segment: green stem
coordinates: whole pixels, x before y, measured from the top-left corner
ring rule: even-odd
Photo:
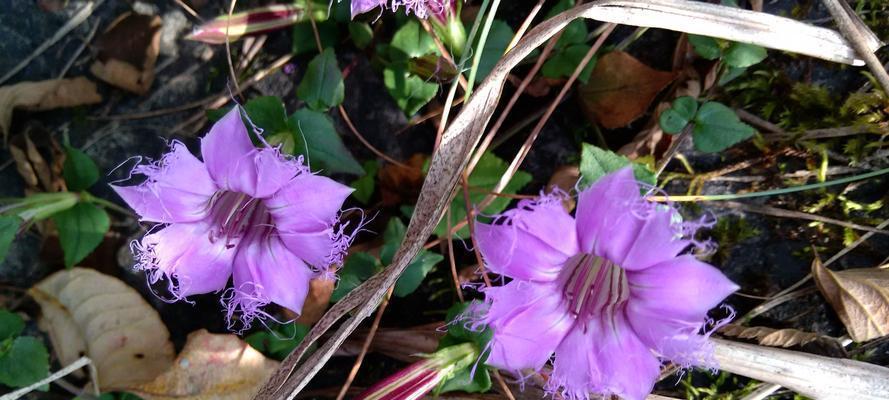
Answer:
[[[471,95],[478,68],[480,64],[486,42],[495,16],[500,4],[500,0],[493,0],[491,7],[487,14],[487,17],[476,47],[471,69],[469,75],[466,92],[464,96],[464,102],[468,102],[470,95]],[[473,27],[473,33],[477,27],[476,24],[480,21],[477,19]],[[487,0],[483,3],[487,3]]]
[[[131,216],[135,218],[140,218],[135,213],[128,209],[120,206],[114,203],[101,198],[96,197],[92,195],[87,192],[81,192],[80,194],[82,201],[88,202],[99,205],[104,208],[112,210],[125,215]]]
[[[883,175],[889,173],[889,167],[879,170],[859,175],[828,181],[786,188],[763,191],[738,194],[712,195],[690,196],[668,196],[667,199],[671,201],[713,201],[743,199],[785,194],[821,188],[853,182],[867,179]]]

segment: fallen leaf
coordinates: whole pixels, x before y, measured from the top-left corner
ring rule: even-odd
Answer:
[[[812,274],[821,292],[832,306],[845,326],[851,338],[856,342],[862,342],[878,338],[889,334],[889,269],[868,268],[847,270],[835,272],[823,267],[820,261],[817,257],[812,266]]]
[[[570,194],[575,188],[580,178],[580,171],[578,165],[568,165],[557,168],[551,177],[546,187],[551,188],[555,187],[564,192]],[[568,212],[574,209],[576,202],[574,196],[567,196],[563,201],[563,205]]]
[[[126,390],[148,400],[164,400],[168,399],[187,400],[229,400],[252,399],[261,386],[277,368],[279,363],[264,356],[235,335],[229,334],[212,334],[203,329],[189,334],[185,347],[170,368],[150,383],[131,387]]]
[[[309,292],[303,307],[302,312],[296,322],[307,325],[311,325],[318,321],[327,309],[330,303],[330,299],[334,290],[336,284],[335,279],[331,279],[323,276],[310,280]]]
[[[6,141],[12,119],[13,109],[18,108],[38,111],[98,103],[102,101],[101,96],[97,93],[95,83],[83,77],[76,78],[49,80],[37,82],[22,82],[12,85],[0,87],[0,132]]]
[[[726,336],[744,339],[754,339],[760,344],[765,346],[780,347],[790,347],[799,346],[818,341],[829,342],[836,346],[840,345],[837,339],[816,333],[802,331],[794,329],[776,329],[765,327],[748,327],[735,324],[728,324],[719,330],[720,333]]]
[[[95,47],[98,51],[97,61],[93,63],[90,69],[91,73],[106,82],[137,94],[143,95],[147,93],[155,77],[155,64],[159,53],[161,18],[157,16],[144,15],[131,12],[127,12],[118,17],[96,41]]]
[[[587,83],[579,87],[579,98],[583,109],[586,114],[606,129],[611,129],[626,126],[644,113],[657,94],[675,78],[674,73],[655,70],[640,62],[629,54],[619,51],[613,51],[600,58]]]
[[[85,354],[92,360],[98,371],[98,379],[103,388],[124,388],[150,381],[169,368],[174,356],[173,346],[169,339],[169,332],[157,313],[135,290],[118,279],[91,269],[78,267],[54,273],[27,291],[41,307],[42,314],[38,322],[40,328],[48,333],[61,365],[67,365]]]
[[[419,194],[420,188],[422,186],[424,175],[422,169],[427,157],[419,153],[414,155],[405,163],[412,168],[406,168],[392,164],[386,164],[378,171],[379,185],[382,204],[386,206],[397,205],[406,202],[413,202]]]

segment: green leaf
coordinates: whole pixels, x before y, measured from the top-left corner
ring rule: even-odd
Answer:
[[[419,23],[414,20],[410,20],[396,31],[391,42],[390,53],[391,61],[405,61],[414,58],[418,58],[431,53],[438,54],[438,50],[432,37],[422,29]]]
[[[0,356],[0,383],[12,387],[24,387],[45,378],[49,373],[49,356],[46,348],[41,341],[33,337],[24,336],[16,338],[12,343],[10,348],[4,355]]]
[[[619,170],[628,165],[632,165],[635,179],[639,181],[651,185],[655,185],[656,181],[654,174],[644,165],[633,163],[625,157],[583,142],[581,156],[580,171],[582,176],[581,181],[581,187],[587,187],[609,173]]]
[[[754,135],[754,128],[742,122],[732,109],[718,102],[708,102],[703,104],[695,117],[695,127],[693,133],[694,146],[698,151],[707,152],[719,152]]]
[[[502,57],[506,50],[514,35],[512,28],[505,22],[501,20],[494,20],[491,26],[479,64],[476,74],[476,82],[480,82],[484,80],[496,64]],[[480,34],[473,45],[473,48],[477,48]]]
[[[346,260],[342,268],[338,273],[339,277],[337,284],[331,298],[331,302],[337,302],[352,290],[358,286],[382,268],[379,261],[373,256],[367,253],[361,252],[350,254]]]
[[[269,330],[256,332],[246,337],[245,340],[251,347],[270,357],[278,360],[282,360],[288,356],[292,350],[299,345],[310,330],[310,326],[297,323],[291,323],[269,328]]]
[[[2,263],[6,256],[11,245],[14,240],[18,230],[22,221],[17,216],[0,216],[0,263]]]
[[[574,20],[567,25],[563,30],[562,34],[554,47],[558,50],[566,48],[572,45],[585,43],[587,41],[588,31],[585,21],[581,20]],[[547,14],[546,19],[550,18],[575,6],[575,0],[561,0],[553,6]]]
[[[509,166],[506,162],[491,153],[485,153],[480,159],[478,164],[469,178],[468,183],[470,190],[469,195],[471,207],[480,203],[499,181]],[[452,227],[466,219],[466,208],[462,189],[458,187],[458,192],[450,206]],[[502,191],[505,194],[515,194],[532,180],[532,176],[524,171],[518,171]],[[497,196],[481,214],[490,215],[502,212],[510,203],[510,198]],[[443,218],[434,232],[439,236],[444,237],[447,232],[447,221]],[[457,236],[465,238],[469,235],[468,227],[464,227],[456,232]]]
[[[344,99],[344,84],[342,74],[337,64],[336,55],[330,47],[323,52],[316,56],[310,62],[307,70],[297,90],[298,97],[307,103],[310,108],[323,111],[341,104]]]
[[[375,160],[364,162],[363,167],[365,173],[363,176],[352,182],[351,187],[356,190],[351,194],[354,198],[365,204],[369,202],[375,190],[376,180],[376,176],[379,169],[379,163]]]
[[[256,125],[263,129],[265,135],[270,136],[283,131],[289,131],[286,112],[283,102],[278,97],[272,96],[263,96],[248,101],[244,107],[251,121]]]
[[[571,76],[586,54],[590,50],[591,46],[583,44],[573,45],[565,49],[558,51],[544,63],[541,71],[544,77],[555,79],[562,78],[567,78]],[[596,64],[597,58],[594,56],[582,71],[578,78],[583,83],[587,83],[592,72]]]
[[[747,43],[733,42],[725,52],[724,61],[727,65],[737,68],[746,68],[761,62],[767,57],[767,52],[765,48]]]
[[[665,133],[672,134],[677,134],[681,132],[687,124],[691,122],[697,112],[698,104],[695,98],[688,96],[683,96],[675,99],[670,108],[666,110],[660,115],[659,120],[660,127]]]
[[[226,106],[228,107],[223,107],[215,109],[209,109],[204,112],[209,122],[216,122],[220,120],[231,110],[233,106]]]
[[[468,342],[473,342],[480,349],[485,349],[494,332],[489,328],[477,331],[466,328],[467,317],[465,314],[470,306],[479,306],[478,301],[474,301],[469,303],[458,303],[453,305],[448,311],[446,317],[448,324],[447,334],[440,340],[438,349],[440,349],[457,344]],[[484,353],[482,362],[486,356]]]
[[[486,366],[480,366],[473,371],[473,368],[464,368],[458,371],[449,379],[443,382],[436,390],[437,394],[453,391],[461,391],[469,393],[481,393],[489,391],[492,387],[492,383],[489,371]]]
[[[343,143],[333,124],[333,122],[327,114],[309,109],[302,109],[295,112],[288,121],[290,129],[293,133],[296,152],[307,156],[307,161],[313,169],[323,168],[333,172],[347,173],[357,175],[363,174],[364,170]]]
[[[387,225],[383,235],[384,241],[385,244],[389,244],[400,245],[406,233],[406,227],[402,221],[398,218],[391,218]]]
[[[385,86],[390,94],[395,100],[399,108],[409,117],[414,115],[436,95],[439,85],[427,82],[417,76],[410,74],[406,65],[398,65],[394,64],[384,69],[383,73]]]
[[[5,310],[0,310],[0,342],[4,341],[4,340],[16,337],[21,334],[25,326],[23,319],[16,314]]]
[[[394,295],[398,297],[404,297],[414,292],[420,285],[432,268],[444,259],[442,255],[425,250],[421,250],[415,258],[407,267],[402,275],[398,279],[395,285]]]
[[[73,207],[52,216],[58,230],[59,240],[64,253],[64,260],[66,267],[70,268],[88,256],[103,240],[105,233],[110,229],[110,221],[106,212],[92,203],[81,202]]]
[[[711,37],[698,35],[688,34],[688,40],[692,45],[696,53],[704,59],[713,60],[717,59],[722,55],[722,50],[717,40]]]
[[[360,49],[364,49],[372,43],[373,39],[373,31],[371,27],[368,23],[360,22],[352,22],[348,25],[351,38],[356,47]]]
[[[311,22],[302,22],[294,25],[292,35],[292,51],[295,55],[308,54],[313,53],[318,51],[315,35]],[[323,49],[332,48],[337,44],[339,30],[336,23],[332,21],[320,22],[316,24],[321,44]]]
[[[84,153],[78,149],[65,145],[66,158],[63,167],[63,175],[69,191],[79,191],[86,190],[98,181],[99,177],[99,171],[94,161]]]

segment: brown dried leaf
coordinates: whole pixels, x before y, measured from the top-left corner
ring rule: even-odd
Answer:
[[[230,400],[251,399],[261,386],[278,366],[278,362],[268,359],[236,336],[231,334],[212,334],[203,329],[191,333],[184,348],[170,368],[152,382],[126,389],[148,400],[164,400],[168,399],[187,400]]]
[[[386,164],[379,170],[378,174],[382,205],[394,205],[401,204],[405,202],[413,202],[419,194],[420,188],[422,186],[424,177],[422,168],[426,160],[426,156],[418,153],[414,155],[405,163],[413,168],[406,168],[392,164]]]
[[[847,329],[850,337],[856,342],[863,342],[884,336],[889,334],[889,269],[868,268],[847,270],[835,272],[823,267],[822,263],[816,258],[812,266],[812,274],[821,292],[832,306]]]
[[[118,279],[92,269],[78,268],[56,272],[27,291],[41,307],[42,315],[38,321],[40,328],[48,332],[61,365],[67,365],[83,355],[90,357],[98,371],[98,378],[104,388],[122,388],[148,382],[170,367],[174,356],[173,346],[169,339],[169,332],[157,313],[135,290]]]
[[[140,95],[147,93],[155,76],[154,70],[159,51],[161,21],[160,17],[127,12],[116,19],[110,26],[96,41],[95,47],[98,51],[97,61],[91,66],[90,71],[97,77],[111,84]]]
[[[792,329],[776,329],[765,327],[747,327],[735,324],[728,324],[719,330],[720,333],[726,336],[744,339],[755,339],[760,344],[765,346],[780,347],[788,347],[801,346],[813,342],[821,340],[837,343],[836,339],[820,334]]]
[[[12,118],[13,109],[20,108],[31,110],[43,110],[99,103],[102,99],[96,89],[95,83],[83,77],[78,78],[49,80],[38,82],[22,82],[12,85],[0,87],[0,132],[6,141]]]
[[[674,73],[660,71],[650,68],[625,52],[612,51],[599,59],[587,83],[579,87],[579,97],[584,111],[587,115],[605,128],[610,129],[626,126],[644,113],[657,94],[675,78]]]
[[[309,293],[303,306],[302,313],[296,321],[302,324],[311,325],[318,321],[327,309],[330,303],[330,299],[335,288],[335,280],[327,278],[323,276],[310,281]]]
[[[558,168],[555,171],[547,184],[547,188],[551,188],[554,187],[566,193],[571,193],[580,178],[580,173],[578,165],[566,165]],[[563,201],[563,205],[567,211],[573,210],[576,204],[575,200],[573,196],[568,196]]]
[[[28,188],[32,188],[38,186],[39,180],[33,167],[29,161],[26,152],[12,143],[9,147],[10,153],[15,163],[16,168]]]

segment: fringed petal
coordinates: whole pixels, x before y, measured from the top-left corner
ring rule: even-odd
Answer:
[[[209,211],[208,205],[211,198],[218,189],[203,163],[190,153],[183,143],[173,142],[170,151],[157,163],[136,166],[132,171],[132,175],[143,175],[147,178],[142,184],[131,186],[111,186],[121,198],[145,221],[161,223],[194,222],[205,218]]]
[[[151,283],[164,279],[168,280],[170,291],[177,301],[188,296],[222,290],[226,285],[231,274],[233,260],[236,252],[234,247],[226,245],[224,241],[210,241],[208,232],[209,226],[203,222],[172,224],[154,233],[148,234],[139,242],[134,244],[137,260],[137,268],[145,270]]]
[[[658,376],[660,363],[647,347],[634,334],[622,312],[618,312],[611,317],[593,318],[585,325],[579,325],[571,330],[556,350],[553,373],[547,384],[547,389],[552,392],[557,392],[569,400],[588,400],[591,393],[600,394],[613,394],[628,400],[643,400],[651,391]]]
[[[541,281],[552,281],[557,278],[565,261],[579,251],[575,231],[574,220],[563,207],[560,196],[544,196],[536,201],[522,201],[516,209],[507,212],[495,218],[492,224],[477,223],[475,227],[475,238],[487,266],[492,272],[518,279]]]
[[[515,371],[527,368],[540,369],[549,359],[563,338],[574,325],[574,318],[569,314],[558,287],[552,283],[537,283],[521,281],[514,281],[504,286],[485,288],[486,301],[491,305],[483,319],[493,332],[487,364],[497,367]]]
[[[603,257],[621,265],[645,222],[643,214],[649,206],[641,199],[639,187],[634,177],[632,167],[626,167],[601,178],[587,189],[582,191],[579,196],[576,215],[577,223],[577,234],[581,251]]]
[[[269,210],[278,229],[284,232],[316,232],[325,230],[333,226],[338,220],[339,213],[346,199],[355,190],[329,178],[308,173],[304,173],[293,178],[289,183],[274,195],[267,199],[265,203]]]

